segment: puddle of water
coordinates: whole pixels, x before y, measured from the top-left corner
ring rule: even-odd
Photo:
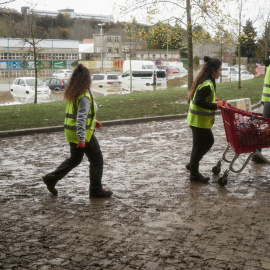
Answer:
[[[146,85],[140,84],[133,84],[131,90],[129,85],[125,84],[120,87],[105,87],[101,88],[97,87],[92,87],[91,89],[95,97],[99,97],[114,94],[127,94],[144,91],[152,91],[172,89],[172,88],[187,87],[188,76],[187,73],[183,73],[176,76],[170,76],[168,79],[167,84],[159,86]],[[33,99],[25,96],[15,97],[8,91],[0,92],[0,106],[7,105],[22,104],[29,103],[33,103]],[[60,101],[63,95],[63,91],[56,91],[52,90],[51,95],[44,99],[38,99],[38,103],[56,101]],[[222,82],[232,81],[233,79],[223,77]],[[198,72],[194,72],[194,79]],[[263,74],[259,76],[264,76]],[[219,83],[219,81],[216,82]]]

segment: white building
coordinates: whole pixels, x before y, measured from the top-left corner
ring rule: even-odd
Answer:
[[[64,68],[70,68],[74,65],[77,65],[79,60],[79,41],[73,40],[46,39],[42,40],[36,39],[37,45],[37,59],[40,70],[39,73],[41,77],[51,75],[55,69]],[[0,38],[0,78],[7,77],[32,76],[35,72],[28,67],[32,64],[34,59],[33,48],[29,43],[23,43],[21,38]]]
[[[24,6],[25,7],[21,7],[21,10],[22,14],[35,14],[39,16],[43,16],[56,17],[59,13],[68,14],[70,15],[70,18],[77,18],[91,20],[95,20],[103,22],[113,22],[114,20],[113,16],[112,15],[92,14],[80,13],[76,13],[74,9],[63,9],[56,11],[38,10],[30,9],[30,7]]]

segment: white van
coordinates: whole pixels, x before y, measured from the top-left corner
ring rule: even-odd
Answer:
[[[132,83],[135,84],[154,85],[162,85],[167,84],[167,79],[166,70],[149,70],[142,69],[138,70],[132,70],[132,77],[129,70],[126,71],[119,77],[123,84],[129,84],[130,82],[131,77],[132,79]]]
[[[158,69],[153,61],[141,60],[125,60],[123,64],[123,72],[124,72],[131,69],[132,70],[150,69],[150,70],[154,69]]]

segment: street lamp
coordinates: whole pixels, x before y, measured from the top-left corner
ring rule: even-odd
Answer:
[[[131,56],[131,49],[123,49],[122,52],[125,53],[126,57],[127,60],[127,54],[129,51],[129,55],[130,67],[130,93],[132,90],[132,71]]]
[[[103,73],[103,54],[102,56],[103,52],[102,39],[102,26],[106,24],[104,23],[100,23],[97,25],[101,27],[100,30],[101,45],[101,73]]]

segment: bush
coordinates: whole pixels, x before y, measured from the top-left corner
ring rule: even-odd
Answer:
[[[194,58],[194,63],[198,65],[200,61],[200,57],[196,56]]]

